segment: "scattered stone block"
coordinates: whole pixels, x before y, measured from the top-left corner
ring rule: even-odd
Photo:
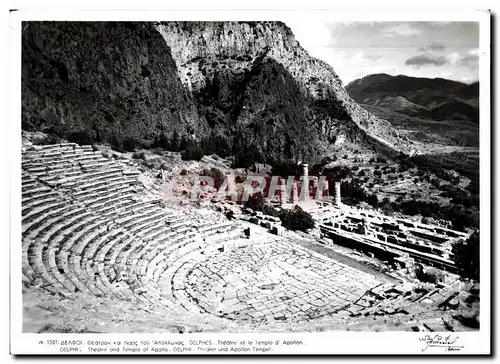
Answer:
[[[262,221],[260,224],[260,226],[265,227],[263,228],[271,229],[271,225],[270,222],[266,221]]]
[[[276,235],[281,236],[284,234],[285,230],[285,228],[279,225],[274,225],[271,230],[271,234],[272,233]]]
[[[259,223],[259,219],[256,217],[251,217],[248,221],[251,223],[256,224],[258,225]]]

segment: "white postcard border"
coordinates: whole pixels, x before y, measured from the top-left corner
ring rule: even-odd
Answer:
[[[16,11],[11,13],[10,56],[10,118],[8,122],[11,150],[15,151],[10,156],[10,204],[11,318],[11,354],[65,353],[59,351],[55,352],[54,347],[37,344],[41,340],[59,340],[68,339],[83,340],[177,340],[244,340],[277,341],[290,340],[303,341],[305,345],[283,346],[266,354],[465,354],[490,354],[491,314],[491,268],[490,205],[491,201],[490,184],[491,177],[490,112],[490,16],[488,11],[452,10],[448,8],[441,11],[411,10],[394,11],[330,10],[297,11],[245,10],[230,11],[214,10],[111,11],[41,10]],[[134,20],[153,21],[184,20],[283,20],[305,20],[311,21],[326,19],[333,21],[480,21],[480,190],[481,218],[480,222],[481,240],[481,285],[480,320],[481,328],[478,332],[448,333],[458,337],[464,348],[459,352],[448,353],[431,350],[422,351],[424,344],[419,340],[425,333],[395,332],[328,332],[306,333],[281,333],[277,334],[259,333],[240,334],[230,333],[157,334],[22,334],[21,247],[21,137],[19,132],[21,115],[21,20]]]

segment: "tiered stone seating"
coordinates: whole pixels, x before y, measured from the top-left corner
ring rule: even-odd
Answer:
[[[237,223],[225,219],[222,214],[205,219],[202,214],[188,213],[186,215],[164,207],[161,200],[153,199],[153,194],[139,183],[137,173],[131,165],[117,160],[104,158],[101,152],[94,152],[90,146],[82,147],[72,143],[51,146],[36,147],[23,152],[22,176],[23,208],[23,275],[25,279],[54,294],[73,295],[82,293],[136,302],[141,305],[174,307],[198,314],[208,314],[183,288],[187,274],[201,262],[206,261],[212,254],[217,255],[233,242],[241,240],[242,230]],[[314,303],[317,298],[310,296]]]

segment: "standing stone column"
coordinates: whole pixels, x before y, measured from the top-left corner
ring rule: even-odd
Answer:
[[[285,179],[281,178],[278,180],[279,186],[279,199],[281,207],[284,203],[286,203],[287,198],[286,193],[286,188]]]
[[[309,200],[309,181],[308,168],[308,164],[302,164],[303,168],[303,180],[302,187],[304,190],[304,199],[305,201]]]
[[[317,196],[319,184],[319,178],[317,176],[313,176],[311,177],[312,187],[312,196]]]
[[[334,184],[334,205],[339,206],[341,205],[341,198],[340,185],[340,181],[336,181]]]
[[[294,204],[298,202],[298,186],[297,181],[294,181],[292,185],[292,203],[294,203]]]

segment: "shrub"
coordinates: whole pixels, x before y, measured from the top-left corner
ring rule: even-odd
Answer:
[[[122,145],[123,149],[128,152],[133,152],[137,148],[139,144],[138,141],[130,137],[128,137],[123,140]]]
[[[143,151],[139,151],[141,152],[135,152],[132,154],[132,158],[136,159],[140,159],[144,160],[146,159],[145,152]]]
[[[265,201],[264,197],[262,193],[258,193],[250,195],[247,201],[245,201],[244,205],[246,208],[250,208],[254,210],[255,211],[262,211],[264,206]]]
[[[110,139],[110,145],[112,149],[116,151],[121,153],[125,152],[124,148],[122,147],[122,143],[120,139],[115,135],[113,134]]]
[[[296,230],[305,231],[315,227],[314,221],[311,215],[303,210],[299,206],[295,206],[292,210],[283,210],[279,216],[281,220],[284,227],[291,230]]]
[[[160,161],[157,159],[148,159],[144,161],[144,165],[151,169],[160,169],[161,165],[160,166]]]
[[[382,205],[386,205],[390,204],[390,199],[387,197],[385,197],[381,202],[381,207]]]
[[[214,186],[217,190],[223,184],[226,178],[225,173],[219,169],[215,167],[213,167],[209,169],[204,169],[201,173],[202,176],[209,176],[213,178],[214,180]]]
[[[50,134],[48,135],[42,139],[37,139],[33,140],[33,144],[36,145],[45,145],[58,144],[61,142],[61,138],[55,134]]]
[[[180,173],[181,176],[183,176],[187,175],[188,171],[186,169],[182,169]]]
[[[441,282],[443,282],[444,278],[444,274],[440,271],[434,268],[427,268],[425,271],[422,266],[423,265],[418,264],[415,268],[415,272],[416,278],[422,282],[431,283],[435,284]]]
[[[262,154],[259,151],[258,147],[251,145],[246,144],[242,144],[237,150],[235,157],[234,166],[232,167],[239,168],[248,168],[252,166],[256,163],[259,163],[264,161]],[[275,163],[276,165],[279,163]]]
[[[389,215],[390,216],[393,214],[394,210],[394,209],[389,198],[387,197],[386,197],[379,203],[378,207],[382,210],[385,215]]]
[[[203,151],[199,144],[195,141],[191,140],[187,142],[185,150],[181,153],[181,156],[182,160],[193,160],[200,161],[204,155]]]
[[[279,215],[277,209],[275,208],[269,203],[265,201],[264,202],[262,212],[266,215],[277,217]]]
[[[171,143],[169,138],[168,135],[164,134],[157,136],[153,144],[153,147],[157,148],[161,148],[165,150],[170,150],[171,148]]]
[[[453,260],[460,272],[461,278],[470,278],[479,281],[480,265],[480,244],[479,246],[480,237],[479,232],[475,232],[465,242],[462,240],[457,242],[452,246]]]
[[[374,207],[378,205],[378,197],[374,194],[370,194],[372,195],[369,195],[366,202],[372,206],[374,206]]]
[[[93,144],[95,140],[93,139],[95,139],[89,132],[84,130],[79,130],[81,131],[75,131],[68,134],[67,137],[68,141],[79,144],[80,145],[86,145]]]
[[[471,179],[470,183],[469,184],[466,188],[470,193],[475,195],[479,194],[479,181],[476,177],[476,179]]]

